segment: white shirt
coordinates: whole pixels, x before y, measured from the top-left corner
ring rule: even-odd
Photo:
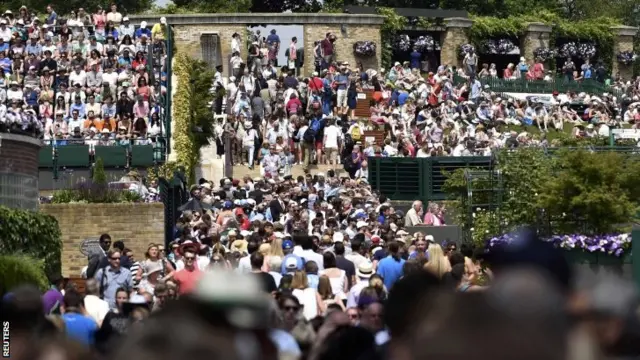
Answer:
[[[358,253],[352,253],[344,256],[345,258],[353,263],[356,269],[358,268],[360,264],[370,261],[367,258],[362,255]]]
[[[295,246],[293,252],[293,254],[298,256],[304,258],[305,262],[312,261],[314,261],[317,265],[319,270],[323,270],[324,269],[323,262],[323,256],[320,254],[316,253],[312,250],[304,250],[299,246]],[[239,260],[242,261],[242,259]]]
[[[332,125],[325,128],[324,133],[325,142],[324,144],[325,148],[338,148],[338,139],[340,135],[340,131],[336,126]]]
[[[106,315],[109,311],[109,305],[106,301],[101,299],[97,296],[93,295],[86,295],[84,298],[84,305],[87,313],[97,324],[101,324]]]
[[[251,269],[250,256],[248,255],[239,260],[238,265],[237,271],[241,273],[251,273]]]

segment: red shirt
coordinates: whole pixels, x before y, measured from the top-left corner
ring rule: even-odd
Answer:
[[[312,90],[322,91],[323,89],[323,83],[321,79],[317,77],[314,77],[310,80],[309,85],[309,89]]]
[[[324,56],[333,55],[333,45],[329,40],[325,38],[325,39],[321,41],[321,47],[323,51]]]
[[[190,271],[186,269],[187,268],[178,271],[174,274],[174,278],[179,285],[179,294],[182,295],[187,294],[192,292],[196,285],[203,273],[197,267]]]

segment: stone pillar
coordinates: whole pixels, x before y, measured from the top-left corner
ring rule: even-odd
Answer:
[[[614,41],[612,65],[612,75],[614,76],[618,75],[625,80],[630,80],[633,75],[633,64],[627,65],[618,62],[617,57],[617,53],[624,51],[633,51],[633,41],[638,31],[638,28],[629,26],[620,25],[611,27],[611,29],[615,37]]]
[[[534,51],[538,48],[549,48],[549,40],[552,27],[542,23],[534,22],[528,24],[526,32],[520,40],[520,54],[525,57],[528,62],[534,59]]]
[[[459,55],[460,51],[460,46],[469,42],[466,30],[472,26],[473,21],[467,18],[446,18],[444,21],[446,27],[446,31],[441,36],[441,65],[451,65],[459,67],[462,65],[462,60]]]

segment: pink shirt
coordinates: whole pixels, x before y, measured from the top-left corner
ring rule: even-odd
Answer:
[[[192,292],[203,273],[198,268],[194,268],[194,270],[190,271],[185,268],[176,272],[174,275],[174,279],[178,282],[179,286],[179,294],[182,295],[187,294]]]

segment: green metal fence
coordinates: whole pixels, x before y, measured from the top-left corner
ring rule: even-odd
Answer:
[[[368,161],[369,167],[368,179],[373,189],[393,200],[408,200],[437,201],[446,199],[446,194],[441,190],[446,180],[446,174],[461,168],[471,168],[491,170],[494,165],[493,157],[478,157],[441,157],[419,158],[384,158],[370,157]]]
[[[57,171],[60,168],[89,168],[97,158],[102,158],[105,168],[146,168],[165,162],[166,158],[166,142],[164,138],[158,138],[154,144],[148,145],[133,145],[129,144],[125,145],[101,146],[97,145],[91,147],[85,144],[71,144],[63,145],[58,141],[49,141],[39,150],[38,161],[39,168],[44,169],[53,169]]]
[[[166,141],[166,152],[168,155],[171,151],[171,147],[170,143],[171,139],[172,106],[172,61],[174,53],[174,47],[173,30],[171,26],[167,26],[167,33],[166,46],[167,56],[165,61],[166,71],[166,90],[167,92],[164,98],[164,125]]]

